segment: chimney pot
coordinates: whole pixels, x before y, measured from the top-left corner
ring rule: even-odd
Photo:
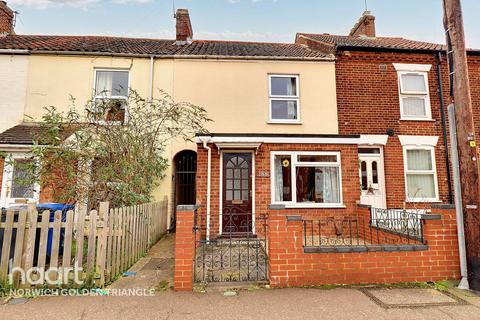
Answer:
[[[188,9],[178,9],[176,12],[175,16],[176,20],[176,40],[178,44],[184,44],[191,40],[193,36],[193,32],[190,18]]]
[[[375,22],[375,16],[369,11],[365,11],[350,32],[350,36],[366,37],[370,37],[372,38],[376,37]]]
[[[14,32],[14,22],[15,14],[13,10],[9,8],[6,2],[7,1],[0,0],[0,36],[4,36],[6,35],[13,34]]]

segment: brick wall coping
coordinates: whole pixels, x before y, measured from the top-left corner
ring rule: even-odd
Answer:
[[[379,245],[357,246],[334,246],[312,247],[304,247],[304,253],[345,253],[368,252],[388,252],[411,251],[425,251],[429,249],[427,245],[406,245]]]
[[[283,204],[269,204],[268,207],[268,209],[273,210],[283,210],[285,209],[285,205]]]
[[[442,218],[441,214],[433,214],[429,213],[431,214],[420,214],[420,219],[423,220],[441,220]]]
[[[192,211],[196,210],[199,206],[195,205],[178,205],[177,207],[177,211],[182,212],[188,211]]]
[[[302,216],[298,215],[287,215],[286,217],[287,221],[302,221]]]
[[[451,209],[455,209],[455,204],[432,204],[431,207],[433,209],[444,209],[442,210]]]

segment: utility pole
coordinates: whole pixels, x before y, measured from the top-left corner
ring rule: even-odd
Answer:
[[[475,134],[467,61],[463,20],[460,0],[443,0],[444,14],[444,25],[447,37],[451,92],[451,99],[455,106],[455,111],[461,187],[465,230],[465,235],[468,275],[469,284],[471,289],[480,291],[480,213],[479,209],[480,201],[480,188],[478,156]]]

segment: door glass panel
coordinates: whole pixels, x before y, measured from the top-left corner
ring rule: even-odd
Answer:
[[[372,181],[374,184],[378,184],[378,168],[377,168],[378,166],[376,161],[373,161],[372,164]]]
[[[359,148],[358,151],[358,153],[363,154],[380,154],[380,148]]]
[[[368,188],[367,168],[367,164],[366,161],[362,161],[361,164],[361,184],[362,190],[367,190]]]

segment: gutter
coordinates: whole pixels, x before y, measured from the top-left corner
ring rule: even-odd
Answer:
[[[57,51],[27,50],[5,49],[0,49],[0,54],[37,54],[60,55],[83,56],[97,56],[118,57],[141,58],[170,59],[189,59],[200,60],[204,59],[219,60],[261,60],[284,61],[311,61],[320,62],[318,61],[332,62],[336,59],[332,54],[326,57],[297,57],[275,56],[237,56],[215,55],[191,55],[167,54],[163,55],[139,54],[122,53],[102,52],[72,51]]]

